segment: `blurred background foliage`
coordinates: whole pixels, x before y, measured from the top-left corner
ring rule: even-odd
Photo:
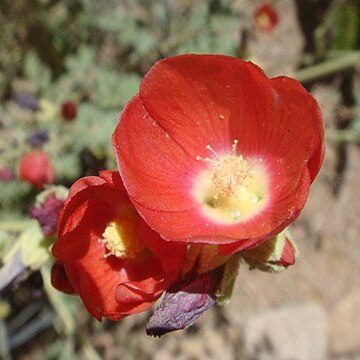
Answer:
[[[24,182],[19,174],[18,167],[22,157],[32,149],[42,150],[47,154],[54,169],[55,183],[69,187],[78,177],[97,174],[100,169],[116,168],[110,139],[122,108],[131,97],[136,94],[142,77],[154,62],[164,57],[184,53],[220,53],[256,60],[249,43],[258,37],[272,37],[271,29],[264,32],[258,24],[253,12],[264,2],[241,0],[109,0],[105,1],[85,0],[0,0],[0,265],[0,358],[10,359],[12,353],[21,357],[19,348],[47,329],[40,342],[44,345],[43,359],[55,359],[102,358],[87,339],[87,333],[96,332],[102,325],[94,322],[83,312],[79,312],[77,300],[59,293],[50,287],[49,268],[51,263],[49,248],[54,238],[44,236],[35,220],[31,220],[28,214],[39,192],[31,183]],[[345,157],[343,141],[359,141],[360,127],[359,111],[360,87],[354,76],[358,72],[360,40],[360,3],[356,0],[299,0],[294,2],[305,42],[300,54],[292,64],[293,73],[310,89],[317,81],[327,81],[337,75],[342,107],[345,112],[327,136],[336,143],[340,154],[339,170]],[[278,13],[281,21],[283,1],[268,1]]]

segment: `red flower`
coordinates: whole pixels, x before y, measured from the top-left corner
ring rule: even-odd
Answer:
[[[185,256],[185,246],[167,242],[161,239],[157,233],[150,229],[137,213],[129,199],[118,174],[110,171],[100,172],[100,177],[91,176],[80,179],[71,187],[69,195],[59,216],[58,238],[53,247],[52,252],[57,261],[52,270],[52,285],[65,293],[78,293],[89,312],[100,321],[103,316],[113,320],[118,320],[129,314],[146,310],[154,303],[168,286],[180,276]]]
[[[259,5],[255,11],[254,16],[254,23],[257,28],[262,31],[267,32],[271,32],[273,29],[278,23],[279,19],[278,20],[278,15],[276,11],[272,6],[266,3]]]
[[[270,79],[254,64],[232,57],[213,55],[183,55],[162,60],[155,64],[142,81],[139,94],[130,101],[124,110],[113,136],[113,143],[120,173],[133,204],[151,227],[166,239],[191,243],[219,244],[221,253],[231,253],[251,246],[279,233],[298,216],[305,203],[310,185],[319,171],[324,156],[323,125],[320,112],[316,102],[297,81],[286,77]]]
[[[61,116],[66,120],[71,121],[75,119],[77,115],[77,108],[75,103],[71,101],[66,101],[61,104],[61,108],[60,113],[61,111]]]
[[[54,182],[55,177],[55,173],[50,161],[46,153],[42,151],[29,151],[20,161],[19,166],[19,175],[22,180],[30,183],[39,189],[43,188],[44,184],[50,183]]]

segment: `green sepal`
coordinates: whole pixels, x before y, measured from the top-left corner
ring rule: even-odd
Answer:
[[[35,220],[29,227],[20,234],[18,241],[20,245],[20,249],[22,258],[23,265],[33,270],[37,270],[43,265],[50,259],[50,247],[54,241],[54,237],[45,237],[42,232],[40,227]]]
[[[238,254],[234,254],[230,256],[230,257],[223,267],[223,269],[217,290],[215,291],[216,303],[219,305],[225,305],[229,303],[231,296],[233,292],[235,281],[237,277],[239,269],[240,263],[240,257],[239,252]]]
[[[286,242],[290,243],[295,259],[298,257],[299,252],[287,229],[273,237],[265,241],[253,249],[241,251],[241,256],[249,266],[250,270],[255,268],[267,272],[280,272],[284,270],[287,266],[277,263],[281,260]]]

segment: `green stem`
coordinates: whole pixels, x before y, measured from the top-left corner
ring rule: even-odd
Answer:
[[[132,68],[138,66],[142,61],[146,59],[150,59],[154,58],[160,54],[165,54],[175,49],[180,45],[200,33],[206,32],[217,31],[221,31],[221,28],[216,24],[208,24],[201,27],[191,28],[173,35],[163,41],[154,49],[152,49],[141,54],[138,54],[132,58],[131,57],[127,66]]]
[[[305,83],[313,81],[317,79],[325,77],[333,74],[339,72],[356,67],[360,66],[360,51],[354,51],[337,57],[329,59],[323,62],[297,71],[295,76],[300,82]]]
[[[14,220],[0,221],[0,230],[9,231],[21,231],[25,229],[31,225],[34,221],[35,220],[29,219],[25,219],[23,220]]]
[[[352,130],[327,130],[325,134],[325,138],[328,140],[332,142],[351,142],[360,143],[360,132]]]
[[[65,334],[71,338],[74,333],[75,325],[75,321],[73,315],[66,305],[62,297],[65,296],[56,290],[55,290],[51,284],[50,277],[50,269],[46,266],[42,266],[41,271],[42,276],[45,290],[48,296],[50,301],[52,304],[58,315],[61,319],[64,327]]]

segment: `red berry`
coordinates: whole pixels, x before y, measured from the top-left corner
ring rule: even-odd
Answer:
[[[64,120],[71,121],[75,119],[77,115],[77,108],[75,103],[71,101],[66,101],[61,104],[61,115]]]

